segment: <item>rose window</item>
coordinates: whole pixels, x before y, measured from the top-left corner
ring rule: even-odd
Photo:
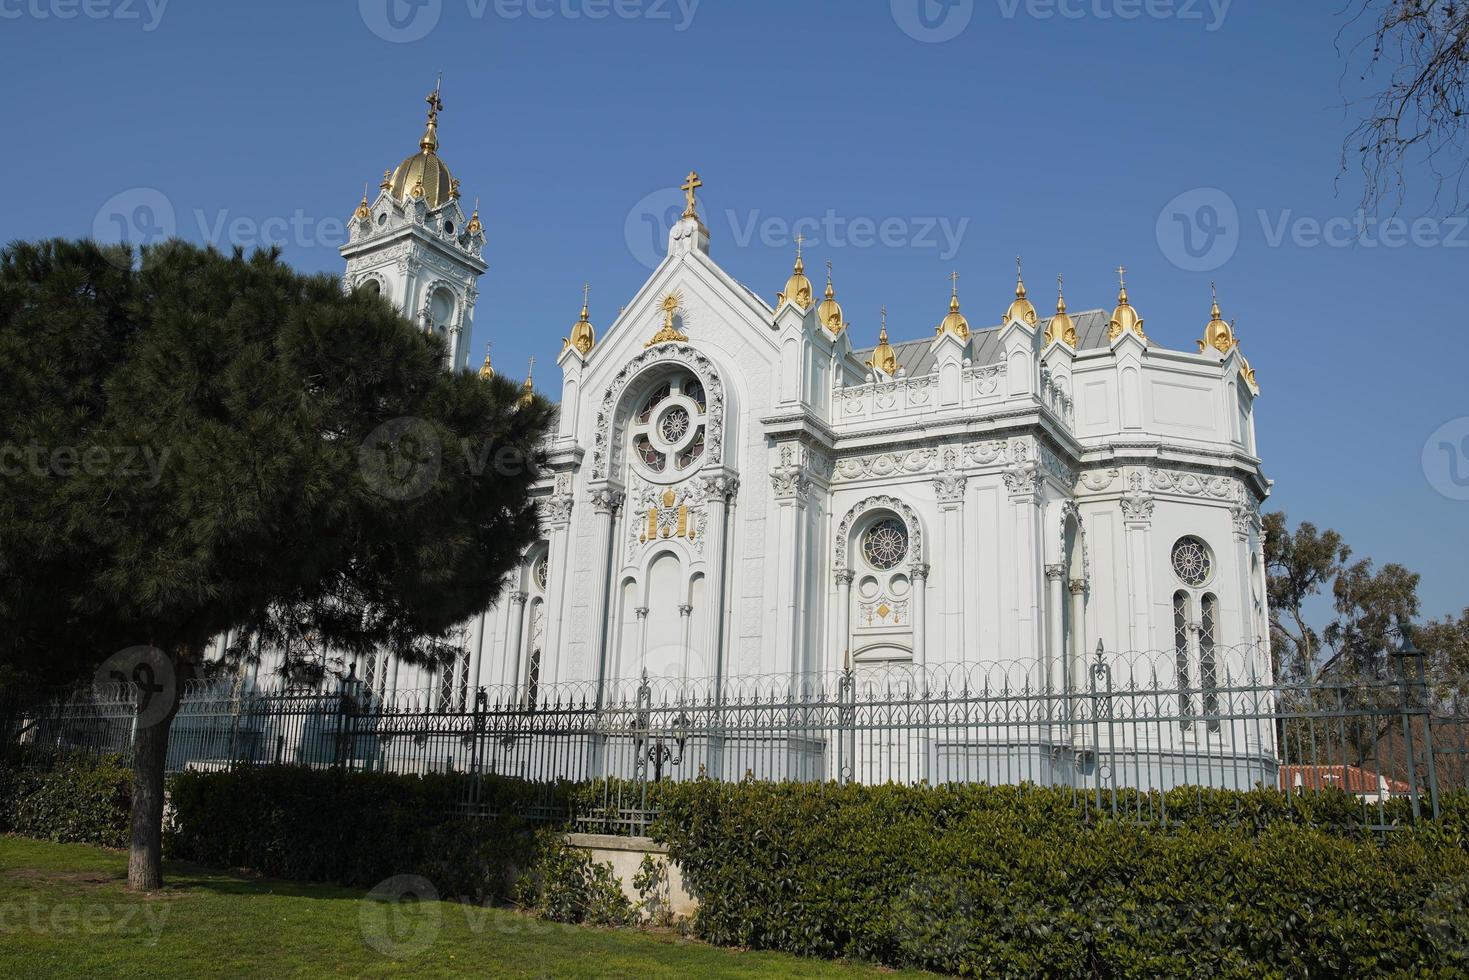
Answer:
[[[674,475],[693,468],[703,458],[706,442],[706,398],[703,386],[693,374],[680,374],[659,383],[643,398],[629,426],[634,459],[649,475]]]
[[[1174,544],[1171,560],[1174,571],[1181,581],[1190,586],[1201,587],[1207,583],[1212,573],[1212,560],[1206,545],[1196,537],[1184,537]]]
[[[902,522],[894,518],[890,518],[878,522],[869,527],[862,537],[862,549],[864,557],[872,567],[883,570],[892,569],[902,562],[908,552],[908,540],[906,528]]]

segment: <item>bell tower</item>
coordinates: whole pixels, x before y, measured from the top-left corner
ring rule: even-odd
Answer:
[[[459,184],[439,154],[438,118],[443,109],[438,84],[427,97],[427,121],[418,152],[405,158],[395,169],[385,171],[376,199],[369,201],[367,189],[348,224],[349,238],[340,251],[346,262],[343,289],[365,288],[381,293],[418,327],[441,337],[446,347],[446,368],[467,368],[478,277],[487,269],[482,254],[485,238],[477,207],[467,219],[460,204]]]

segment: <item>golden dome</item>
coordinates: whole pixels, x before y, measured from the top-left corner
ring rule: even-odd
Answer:
[[[1003,322],[1008,324],[1011,320],[1019,320],[1033,327],[1038,324],[1038,315],[1033,305],[1027,298],[1020,267],[1020,258],[1017,256],[1017,281],[1015,298],[1006,312]]]
[[[834,335],[842,332],[847,325],[844,319],[842,308],[835,300],[832,282],[832,264],[827,262],[828,277],[823,300],[818,307],[817,314],[818,322]]]
[[[1210,320],[1206,327],[1204,338],[1198,342],[1198,349],[1201,354],[1210,347],[1223,355],[1238,346],[1239,342],[1231,324],[1223,320],[1215,291]]]
[[[595,344],[595,331],[589,320],[589,309],[588,305],[589,285],[584,285],[584,299],[579,319],[572,327],[570,337],[564,341],[564,347],[575,347],[582,355],[586,355]]]
[[[479,372],[479,376],[481,380],[490,380],[496,375],[492,366],[489,345],[487,344],[486,352],[483,364]]]
[[[443,107],[437,87],[426,99],[429,105],[427,126],[419,145],[421,151],[404,159],[392,173],[388,180],[389,188],[396,199],[404,201],[410,197],[423,198],[432,210],[458,196],[458,186],[446,165],[438,155],[437,116]]]
[[[1119,267],[1120,286],[1117,306],[1108,325],[1108,342],[1115,340],[1125,332],[1130,331],[1145,339],[1147,339],[1143,329],[1144,320],[1130,304],[1125,285],[1125,268]]]
[[[1075,349],[1078,345],[1078,335],[1073,321],[1067,312],[1062,289],[1062,277],[1058,275],[1058,296],[1056,313],[1048,322],[1043,341],[1048,345],[1057,341],[1065,342]]]
[[[783,291],[777,295],[777,308],[788,299],[804,311],[809,309],[812,303],[814,293],[812,284],[804,272],[804,264],[801,252],[802,236],[797,235],[797,254],[792,275],[788,280]]]
[[[958,272],[951,274],[952,291],[949,311],[936,330],[936,335],[941,336],[946,332],[952,334],[962,341],[967,341],[970,336],[970,328],[967,320],[960,311],[960,306],[957,294],[957,286]]]
[[[874,350],[871,358],[866,362],[869,367],[890,377],[895,377],[899,369],[899,365],[894,349],[889,345],[886,327],[886,308],[882,307],[882,322],[878,345]]]

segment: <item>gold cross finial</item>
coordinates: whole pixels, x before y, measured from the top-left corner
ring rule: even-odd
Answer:
[[[828,284],[830,286],[832,279],[833,264],[831,260],[827,260],[825,264],[827,272]]]
[[[956,270],[951,272],[950,276],[952,293],[953,296],[957,296],[957,282],[961,276]]]
[[[1023,275],[1022,265],[1022,261],[1021,256],[1017,255],[1016,258],[1017,273],[1017,277],[1019,278]]]
[[[696,203],[696,192],[698,188],[702,187],[703,183],[696,172],[691,170],[681,189],[686,193],[687,205],[682,217],[687,218],[697,218]]]
[[[802,246],[805,240],[806,240],[804,234],[798,233],[795,237],[795,243],[797,246],[797,257],[799,260],[802,256]]]
[[[1217,304],[1217,286],[1215,281],[1211,280],[1211,294],[1213,299]]]
[[[589,283],[584,283],[584,306],[588,305],[589,293]]]
[[[1121,286],[1125,287],[1125,275],[1127,271],[1125,266],[1120,265],[1116,270],[1119,276],[1119,281]]]

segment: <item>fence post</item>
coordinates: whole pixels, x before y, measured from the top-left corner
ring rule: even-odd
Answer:
[[[1414,823],[1420,821],[1422,816],[1420,793],[1418,785],[1416,755],[1412,730],[1411,717],[1413,713],[1411,705],[1410,689],[1415,683],[1409,672],[1408,659],[1421,655],[1412,644],[1410,637],[1406,639],[1396,650],[1391,651],[1390,655],[1399,661],[1400,710],[1407,761],[1409,787]]]
[[[1426,654],[1413,642],[1411,628],[1404,628],[1404,639],[1400,654],[1414,662],[1413,679],[1419,691],[1424,732],[1424,750],[1427,773],[1431,813],[1435,822],[1440,816],[1440,802],[1432,735],[1433,719],[1426,674]],[[1413,759],[1413,746],[1411,736],[1409,740],[1410,764]],[[1405,660],[1405,679],[1407,665]]]

